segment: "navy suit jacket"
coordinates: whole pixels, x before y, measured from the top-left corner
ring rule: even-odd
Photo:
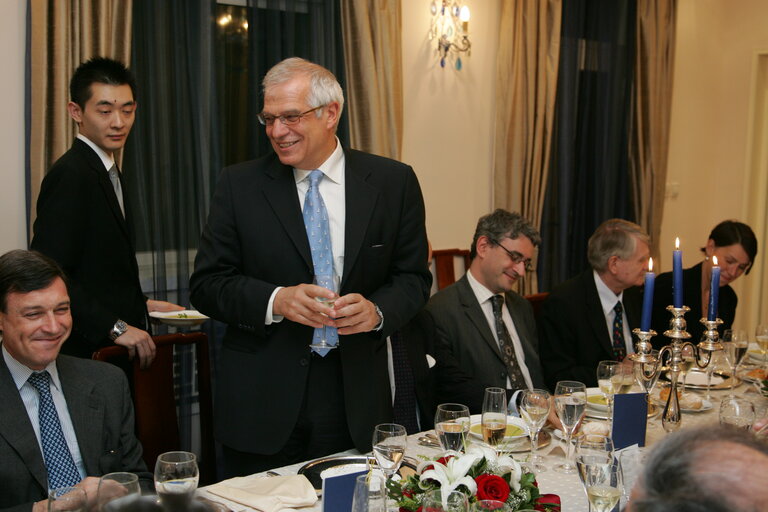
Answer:
[[[287,440],[298,418],[308,375],[312,328],[286,319],[268,326],[264,322],[269,299],[276,287],[312,283],[313,265],[292,167],[283,165],[273,152],[265,157],[223,169],[201,239],[190,284],[192,302],[201,312],[228,324],[219,363],[214,420],[217,439],[231,448],[248,453],[271,454],[280,450]],[[432,278],[427,266],[427,245],[423,199],[415,173],[408,165],[345,148],[345,244],[341,294],[359,293],[379,306],[384,316],[383,330],[340,337],[339,345],[347,420],[353,441],[360,451],[369,451],[374,425],[391,419],[392,412],[387,367],[386,337],[416,315],[428,297]]]
[[[57,369],[87,475],[98,477],[110,472],[125,471],[136,473],[145,480],[152,479],[142,459],[142,448],[134,433],[134,415],[126,377],[118,368],[110,364],[61,355],[57,358]],[[0,511],[31,511],[33,502],[47,498],[47,474],[39,444],[19,393],[4,360],[0,355],[0,436]]]

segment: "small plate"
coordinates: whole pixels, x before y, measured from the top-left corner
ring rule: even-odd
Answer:
[[[680,410],[683,412],[696,413],[708,411],[713,408],[713,403],[705,398],[701,397],[702,403],[702,407],[698,409],[687,408],[680,404]],[[659,407],[663,409],[666,404],[666,400],[662,400],[656,392],[652,397],[652,399]]]
[[[764,357],[762,353],[758,348],[752,348],[757,346],[755,345],[749,347],[747,354],[747,359],[748,359],[755,363],[764,363]]]
[[[322,492],[323,478],[368,470],[372,467],[376,467],[377,463],[374,456],[352,456],[340,456],[323,458],[308,462],[298,470],[298,474],[304,474],[313,486],[319,496]],[[403,478],[407,478],[409,475],[414,474],[416,469],[407,458],[404,458],[398,473]]]
[[[584,435],[584,434],[581,428],[587,424],[592,423],[588,421],[584,421],[577,432],[576,431],[572,437],[573,442]],[[562,431],[558,429],[553,429],[552,434],[553,438],[560,440],[564,440],[564,435]],[[596,423],[604,423],[599,421]]]
[[[608,411],[609,408],[606,399],[598,387],[592,387],[586,389],[587,395],[587,404],[588,408],[590,408],[601,411]]]
[[[602,420],[606,420],[610,419],[610,413],[607,409],[605,410],[598,410],[587,406],[585,414],[585,417],[589,418]],[[648,407],[647,417],[649,418],[653,416],[657,413],[658,409],[656,405],[651,402]]]
[[[148,313],[150,317],[156,319],[165,324],[173,326],[182,327],[196,326],[203,323],[210,318],[194,310],[183,310],[181,311],[159,312],[157,311]]]
[[[508,442],[506,440],[497,447],[499,451],[506,453],[526,453],[530,451],[530,443],[528,435],[520,438],[515,438]],[[552,437],[548,431],[540,430],[538,438],[538,449],[548,446],[551,443]]]
[[[508,442],[512,440],[527,436],[528,431],[525,422],[520,418],[513,416],[507,416],[507,428],[504,442]],[[482,430],[481,415],[477,414],[470,417],[471,424],[469,433],[472,436],[479,439],[483,439]]]

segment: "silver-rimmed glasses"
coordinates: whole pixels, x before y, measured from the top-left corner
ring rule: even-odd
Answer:
[[[517,251],[511,251],[505,247],[498,241],[494,239],[489,237],[489,241],[495,245],[503,249],[507,254],[512,262],[516,265],[522,262],[524,264],[526,272],[533,272],[533,267],[532,261],[530,258],[526,259],[524,255]]]
[[[276,116],[270,114],[260,113],[257,116],[260,123],[265,126],[272,126],[276,120],[280,120],[281,123],[285,125],[295,125],[306,115],[322,108],[327,105],[320,105],[304,112],[283,114]]]

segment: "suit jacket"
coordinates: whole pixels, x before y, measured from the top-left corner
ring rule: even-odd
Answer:
[[[82,140],[76,139],[70,149],[54,163],[42,183],[37,203],[37,215],[31,248],[47,255],[59,263],[68,277],[69,293],[72,303],[73,327],[72,335],[62,347],[63,353],[89,358],[96,349],[111,344],[108,334],[118,317],[134,327],[146,329],[146,301],[141,289],[135,251],[133,226],[130,220],[130,203],[126,194],[124,198],[126,217],[122,214],[111,182],[103,164],[96,153]]]
[[[507,387],[507,369],[490,326],[473,291],[465,274],[460,280],[438,292],[429,301],[426,310],[433,318],[436,330],[435,351],[437,362],[437,403],[454,402],[467,405],[472,413],[481,413],[485,387]],[[528,301],[514,292],[507,292],[505,296],[505,302],[522,344],[525,364],[529,372],[534,387],[544,388],[544,381],[539,358],[539,349],[532,307]]]
[[[109,472],[124,471],[139,473],[142,478],[152,480],[142,459],[142,448],[134,433],[134,415],[126,377],[117,367],[104,363],[61,355],[57,360],[57,367],[62,387],[76,434],[87,476],[101,476]],[[39,444],[19,393],[2,356],[0,356],[0,402],[2,409],[0,416],[0,480],[3,489],[0,493],[0,510],[31,510],[32,503],[47,498],[47,474]]]
[[[214,426],[217,438],[226,446],[249,453],[271,454],[281,450],[296,422],[303,398],[310,361],[311,327],[285,320],[267,326],[264,321],[269,299],[276,287],[312,283],[313,265],[292,167],[283,165],[274,153],[258,159],[223,169],[203,232],[190,283],[192,302],[201,312],[228,324],[219,361]],[[346,412],[351,436],[358,450],[369,451],[373,426],[392,417],[387,366],[386,337],[418,313],[428,296],[432,278],[427,266],[427,246],[423,200],[417,179],[411,167],[385,158],[345,149],[345,243],[341,295],[357,292],[378,305],[384,316],[383,330],[340,337],[339,349],[342,366]]]
[[[547,382],[552,390],[559,380],[573,380],[582,382],[589,387],[597,385],[596,371],[599,361],[615,359],[605,317],[593,276],[593,271],[590,269],[554,288],[542,305],[542,310],[538,318],[538,327],[541,344],[542,364]],[[631,330],[639,325],[641,302],[639,288],[634,287],[624,290],[622,301]]]
[[[683,270],[683,303],[691,309],[685,316],[687,324],[686,330],[691,334],[690,342],[698,343],[703,335],[704,327],[700,322],[701,317],[706,317],[706,312],[702,310],[701,280],[702,276],[702,262],[692,267]],[[654,347],[658,349],[671,341],[662,334],[668,329],[672,314],[666,310],[667,305],[673,304],[673,294],[672,289],[673,279],[672,272],[667,272],[656,277],[654,292],[654,302],[652,312],[651,327],[658,334],[652,339]],[[738,298],[730,284],[720,288],[719,296],[718,315],[723,321],[719,328],[720,333],[731,328],[735,317]]]
[[[434,417],[437,404],[435,400],[435,375],[434,368],[430,368],[427,359],[427,354],[434,358],[434,348],[435,328],[432,316],[422,310],[417,316],[402,327],[400,332],[405,345],[409,363],[415,380],[415,388],[418,407],[420,426],[423,431],[434,427]]]

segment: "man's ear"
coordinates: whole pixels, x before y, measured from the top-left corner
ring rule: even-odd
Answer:
[[[477,255],[484,258],[489,250],[491,249],[493,245],[488,237],[483,235],[478,238],[476,244],[476,251]]]
[[[328,128],[333,128],[337,126],[339,119],[339,115],[340,107],[338,103],[334,101],[330,103],[324,107],[326,111],[327,115],[327,124]]]
[[[613,275],[616,275],[617,271],[617,265],[620,259],[617,255],[613,255],[608,258],[606,269]]]
[[[82,109],[77,103],[73,102],[69,102],[67,105],[67,109],[70,116],[78,125],[82,122]]]

